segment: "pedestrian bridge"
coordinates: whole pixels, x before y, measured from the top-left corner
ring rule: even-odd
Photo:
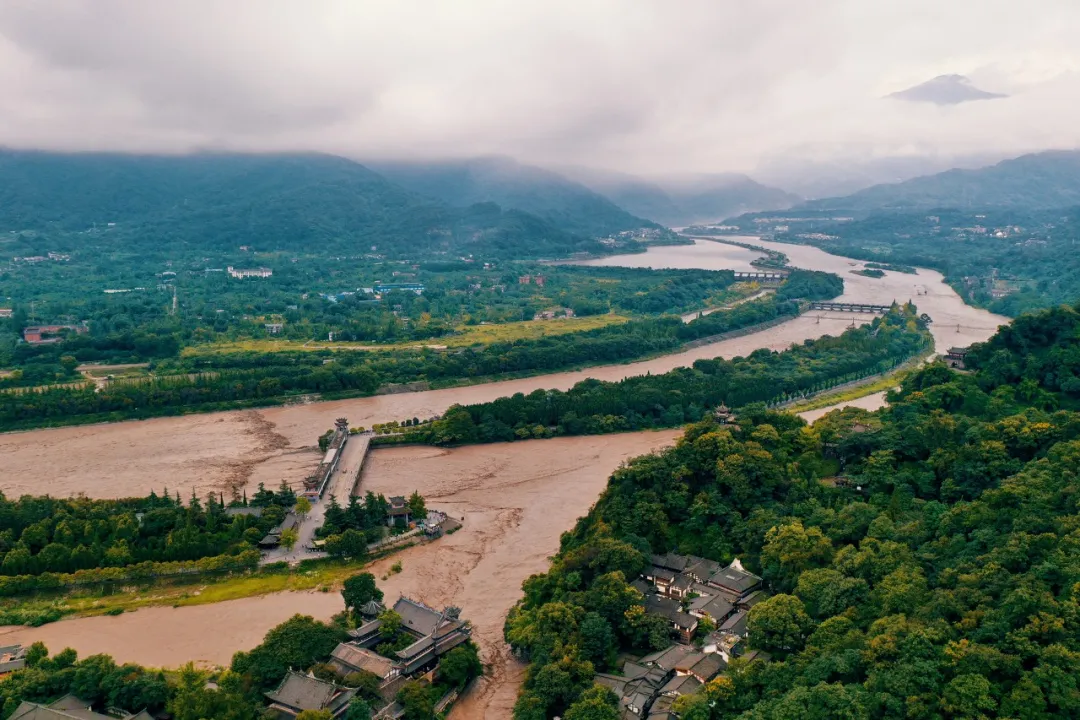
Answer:
[[[816,301],[810,303],[810,310],[832,311],[858,313],[885,314],[891,309],[891,305],[881,305]]]

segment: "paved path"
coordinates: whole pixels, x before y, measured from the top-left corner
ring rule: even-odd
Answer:
[[[331,496],[335,497],[341,506],[347,506],[356,477],[370,444],[370,434],[351,436],[344,448],[336,470],[331,477],[322,499],[312,502],[312,511],[302,519],[298,529],[299,539],[291,552],[281,546],[264,554],[261,564],[285,561],[291,564],[295,564],[302,560],[325,557],[324,552],[311,552],[306,549],[315,539],[315,531],[323,525],[326,507]]]

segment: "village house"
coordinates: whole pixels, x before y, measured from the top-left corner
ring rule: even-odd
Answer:
[[[62,334],[66,331],[70,331],[76,334],[84,334],[88,332],[88,328],[84,325],[42,325],[38,326],[27,326],[23,332],[23,339],[30,344],[42,344],[59,342],[63,340]]]
[[[594,682],[611,690],[618,699],[622,719],[647,718],[650,708],[661,689],[671,676],[671,672],[658,668],[649,667],[628,660],[623,666],[621,675],[599,673],[594,676]]]
[[[411,283],[387,283],[375,282],[374,292],[378,294],[394,291],[406,291],[415,293],[417,295],[422,295],[425,289],[425,284],[413,282]]]
[[[266,278],[272,276],[273,272],[270,268],[263,267],[251,268],[247,269],[235,268],[232,266],[228,266],[227,271],[230,276],[238,279],[242,279],[251,277]]]
[[[374,675],[380,679],[380,689],[389,685],[400,676],[400,667],[396,666],[393,660],[380,655],[369,649],[349,643],[340,643],[333,651],[329,662],[340,675],[363,671]]]
[[[764,596],[759,589],[762,579],[746,571],[737,559],[725,567],[714,561],[694,556],[685,556],[668,553],[650,555],[650,565],[632,585],[643,594],[646,612],[663,617],[669,621],[682,642],[689,643],[700,621],[706,618],[719,627],[735,614],[744,613]]]
[[[153,720],[152,716],[144,710],[138,713],[114,716],[102,714],[93,711],[90,704],[72,695],[67,695],[49,704],[40,704],[28,702],[22,702],[15,710],[8,720],[118,720]]]
[[[0,677],[17,670],[23,669],[26,664],[26,648],[17,644],[15,645],[0,647]]]
[[[299,518],[291,511],[286,514],[281,524],[271,530],[259,541],[258,545],[260,549],[273,549],[280,546],[282,533],[287,530],[296,530],[299,526]]]
[[[471,627],[468,622],[460,619],[460,609],[453,607],[446,607],[441,612],[402,595],[392,609],[401,619],[401,629],[416,639],[412,644],[396,652],[394,658],[388,658],[397,674],[403,676],[411,675],[420,670],[434,665],[436,660],[450,650],[468,641],[471,636]],[[371,648],[381,641],[380,631],[382,624],[377,615],[382,612],[381,605],[375,603],[360,609],[366,621],[348,634],[352,638],[348,644],[360,648]]]
[[[965,358],[969,351],[969,347],[950,347],[944,357],[946,364],[952,368],[961,370],[965,369]]]
[[[574,311],[570,308],[553,308],[534,314],[534,320],[552,320],[558,317],[562,317],[571,318],[575,317]]]
[[[290,670],[275,690],[264,694],[270,700],[269,711],[275,714],[279,720],[290,720],[306,710],[319,711],[328,711],[335,720],[344,716],[352,699],[358,691],[329,682],[322,681],[309,674],[305,675]]]
[[[393,526],[400,518],[402,523],[407,526],[412,520],[411,509],[405,496],[394,496],[389,499],[389,506],[387,512],[387,526]]]

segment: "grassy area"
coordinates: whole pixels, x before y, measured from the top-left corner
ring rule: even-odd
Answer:
[[[141,363],[137,364],[101,365],[83,365],[76,369],[90,377],[101,379],[111,376],[116,379],[147,377],[149,373],[148,367],[146,363]]]
[[[127,586],[112,592],[86,591],[59,596],[9,599],[0,603],[0,617],[23,624],[40,624],[66,617],[113,615],[153,606],[168,606],[177,607],[208,604],[287,591],[339,591],[344,580],[375,562],[380,555],[362,561],[350,562],[325,559],[302,562],[300,566],[288,569],[263,569],[249,574],[228,576],[196,583],[172,584],[157,583],[141,587]],[[402,549],[406,545],[397,547],[386,554]]]
[[[855,385],[834,393],[823,393],[785,407],[786,411],[798,413],[823,408],[848,402],[880,392],[890,390],[900,385],[903,380],[912,369],[909,365],[877,378],[870,379],[864,384]]]
[[[460,347],[478,344],[489,344],[563,335],[578,332],[582,332],[608,326],[622,324],[629,321],[627,317],[614,314],[605,314],[593,316],[534,321],[522,321],[518,322],[471,326],[463,326],[458,329],[460,334],[441,339],[448,347]]]
[[[562,318],[538,321],[524,321],[486,325],[460,326],[456,334],[421,342],[376,345],[372,343],[300,341],[272,339],[259,340],[255,339],[221,342],[184,348],[182,355],[186,357],[224,353],[251,352],[265,353],[295,351],[333,350],[378,351],[428,347],[436,348],[461,347],[546,337],[586,331],[627,322],[628,317],[612,314],[574,318]]]

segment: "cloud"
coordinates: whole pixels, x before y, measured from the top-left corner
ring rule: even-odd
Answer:
[[[1002,0],[967,0],[944,4],[927,0],[757,0],[682,0],[678,3],[614,0],[459,0],[444,3],[413,0],[231,0],[225,3],[206,0],[13,0],[0,5],[0,144],[53,148],[182,151],[207,147],[250,150],[319,150],[361,157],[507,153],[533,162],[594,164],[636,171],[713,170],[751,168],[761,156],[812,147],[873,147],[887,153],[901,147],[1001,143],[1001,128],[1019,132],[1007,140],[1018,148],[1078,143],[1077,104],[1059,107],[1052,127],[1042,124],[1039,88],[1048,81],[1071,87],[1078,56],[1066,31],[1080,20],[1080,10],[1067,0],[1042,0],[1039,14]],[[880,96],[942,74],[992,72],[1028,89],[988,115],[927,115],[918,108],[887,107]]]

